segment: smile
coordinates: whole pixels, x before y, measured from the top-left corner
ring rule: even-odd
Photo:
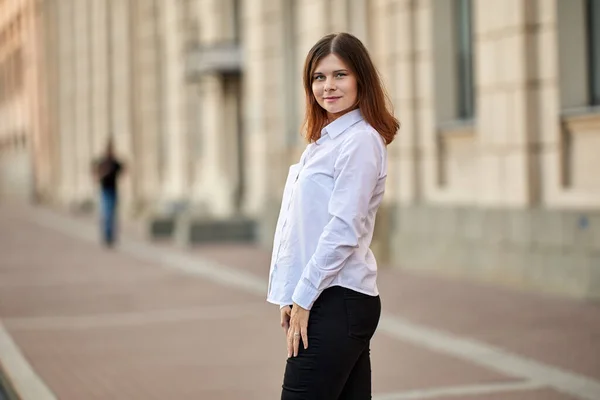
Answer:
[[[333,102],[341,98],[342,97],[328,97],[324,98],[325,102]]]

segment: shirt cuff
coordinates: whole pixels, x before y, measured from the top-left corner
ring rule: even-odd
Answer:
[[[282,304],[281,306],[280,304],[280,309],[283,309],[285,307],[291,306],[291,304]]]
[[[302,278],[297,285],[293,294],[292,300],[301,307],[309,311],[318,297],[320,292],[309,283]]]

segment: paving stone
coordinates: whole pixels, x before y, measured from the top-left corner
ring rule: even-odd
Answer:
[[[277,307],[266,303],[263,297],[163,267],[159,262],[147,261],[51,230],[34,223],[28,212],[0,209],[0,254],[0,315],[7,329],[33,367],[61,400],[132,399],[263,399],[278,398],[285,360],[284,338],[280,327]],[[597,305],[563,298],[513,291],[496,286],[390,268],[382,265],[379,282],[384,311],[449,334],[481,341],[522,356],[600,380],[600,344],[595,339],[600,333],[600,309]],[[416,347],[378,332],[372,343],[374,388],[377,393],[429,389],[441,386],[513,382],[515,378],[424,348]],[[154,248],[170,251],[242,270],[267,280],[270,253],[258,247],[234,244],[213,244],[184,249],[162,243]],[[549,389],[475,397],[479,399],[520,399],[567,400]],[[484,257],[484,250],[471,249],[477,258]],[[449,254],[451,246],[436,250]]]

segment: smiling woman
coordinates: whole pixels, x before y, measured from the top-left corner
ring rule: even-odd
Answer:
[[[344,62],[336,54],[329,54],[320,61],[313,75],[312,90],[314,96],[317,102],[328,114],[328,118],[331,122],[348,110],[356,107],[357,103],[357,84],[355,76],[348,68]]]
[[[307,138],[310,142],[318,140],[324,126],[339,116],[341,111],[349,111],[355,108],[359,108],[366,121],[373,126],[384,139],[387,145],[391,143],[399,128],[398,121],[391,112],[391,104],[381,81],[379,74],[362,42],[352,35],[347,33],[325,35],[310,51],[305,62],[303,75],[306,98],[306,116],[304,122]],[[344,96],[348,98],[343,103],[337,104],[336,96]],[[333,97],[330,102],[325,102],[324,97],[327,90],[327,96]],[[337,105],[330,109],[328,105]],[[350,101],[354,94],[354,102]]]
[[[287,339],[288,358],[284,378],[282,400],[359,400],[371,398],[370,342],[379,321],[381,306],[376,282],[377,264],[370,247],[374,231],[375,216],[383,197],[387,173],[387,144],[391,143],[398,129],[398,122],[386,107],[386,96],[377,72],[363,44],[355,37],[346,33],[325,36],[309,51],[304,68],[304,84],[306,95],[305,129],[309,143],[299,162],[290,168],[275,234],[267,300],[280,306],[280,321]]]

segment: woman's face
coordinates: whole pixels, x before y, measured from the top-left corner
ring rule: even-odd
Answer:
[[[356,77],[340,58],[334,54],[330,54],[320,60],[317,65],[312,79],[312,90],[316,100],[320,106],[328,112],[330,120],[333,120],[353,109],[356,104],[357,98],[357,84]]]

